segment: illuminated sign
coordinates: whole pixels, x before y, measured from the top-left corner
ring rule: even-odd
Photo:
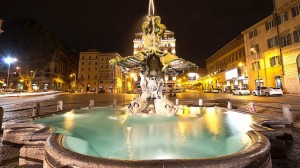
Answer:
[[[196,73],[188,73],[188,80],[190,81],[194,81],[198,79],[199,79],[199,75]]]
[[[238,78],[238,69],[236,68],[225,72],[226,80],[231,80],[237,78]]]

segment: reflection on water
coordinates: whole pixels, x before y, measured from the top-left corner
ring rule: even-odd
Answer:
[[[165,159],[206,158],[227,155],[244,149],[252,142],[246,132],[251,129],[250,124],[254,121],[251,115],[244,114],[228,111],[222,108],[213,107],[205,108],[180,106],[178,110],[177,116],[160,116],[156,115],[144,116],[135,116],[125,113],[121,113],[113,108],[89,109],[91,110],[84,109],[73,111],[60,116],[59,115],[38,120],[39,123],[45,123],[56,127],[59,132],[72,136],[68,141],[68,136],[64,140],[64,146],[74,151],[82,154],[108,158],[136,160]]]
[[[68,112],[63,115],[64,117],[64,125],[63,123],[64,127],[64,130],[68,130],[67,131],[71,132],[74,127],[74,123],[75,119],[74,121],[75,116],[75,112],[72,110],[73,111]]]

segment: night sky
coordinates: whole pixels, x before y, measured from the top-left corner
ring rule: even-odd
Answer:
[[[134,32],[141,32],[141,25],[148,11],[148,0],[68,0],[9,0],[0,2],[0,18],[4,20],[4,24],[6,19],[18,19],[30,17],[42,24],[58,36],[66,46],[75,49],[77,52],[84,51],[90,48],[96,48],[103,52],[117,52],[124,56],[132,55],[133,51],[133,46]],[[205,60],[239,35],[244,30],[271,14],[273,9],[272,0],[210,0],[206,1],[198,0],[155,0],[156,14],[161,16],[163,24],[167,25],[167,29],[175,32],[177,56],[196,63],[200,67],[205,67]]]

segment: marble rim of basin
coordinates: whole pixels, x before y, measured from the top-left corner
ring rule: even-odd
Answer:
[[[248,136],[252,139],[252,144],[246,149],[236,153],[224,156],[212,158],[200,159],[184,159],[162,160],[121,160],[115,159],[101,158],[79,154],[63,147],[62,142],[64,136],[60,134],[52,134],[47,140],[45,147],[45,151],[46,153],[44,161],[44,167],[59,167],[67,165],[73,167],[87,167],[85,168],[94,167],[115,167],[113,168],[130,167],[134,168],[143,167],[170,167],[174,168],[183,167],[213,167],[217,168],[224,167],[228,168],[231,167],[238,167],[257,166],[258,163],[260,167],[269,167],[271,164],[270,156],[269,152],[270,148],[270,143],[267,138],[260,133],[252,130],[247,132]]]

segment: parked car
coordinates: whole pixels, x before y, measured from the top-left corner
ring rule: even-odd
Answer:
[[[219,90],[218,89],[214,89],[213,88],[212,93],[219,93]]]
[[[207,89],[206,90],[205,88],[204,93],[211,93],[211,90]]]
[[[248,89],[241,87],[243,88],[239,88],[235,89],[232,91],[233,95],[250,95],[250,91]]]
[[[284,93],[283,92],[281,88],[266,86],[264,86],[260,88],[260,92],[259,93],[259,89],[257,89],[253,91],[252,92],[253,95],[255,96],[259,95],[270,96],[276,95],[280,96]]]
[[[97,92],[100,93],[105,93],[105,90],[103,89],[101,89]]]

